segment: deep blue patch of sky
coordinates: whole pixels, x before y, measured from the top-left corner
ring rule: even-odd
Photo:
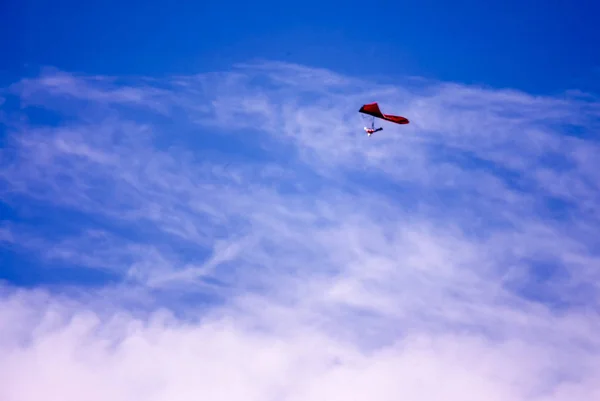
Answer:
[[[98,2],[26,0],[21,2],[9,2],[3,6],[3,22],[0,26],[0,51],[6,56],[0,66],[0,79],[12,81],[45,65],[86,73],[155,75],[225,69],[233,63],[255,58],[265,58],[310,64],[360,76],[389,76],[409,74],[439,79],[522,89],[538,93],[555,93],[572,87],[594,92],[600,89],[600,54],[597,50],[600,32],[596,27],[596,17],[600,12],[600,4],[591,0],[494,0],[490,1],[462,0],[451,2],[428,0],[414,3],[384,1],[331,3],[309,0],[291,4],[272,0],[253,2],[231,1],[226,3],[212,2],[105,1]]]

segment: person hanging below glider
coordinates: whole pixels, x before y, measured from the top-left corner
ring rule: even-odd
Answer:
[[[370,137],[373,133],[380,131],[384,129],[381,127],[375,129],[373,124],[371,128],[364,127],[364,129]]]
[[[398,124],[408,124],[409,120],[404,117],[382,113],[379,108],[378,103],[374,102],[375,103],[364,104],[359,110],[360,113],[371,116],[371,127],[369,128],[365,127],[364,129],[370,137],[374,132],[377,132],[383,130],[383,127],[375,128],[375,118],[379,118],[388,121]]]

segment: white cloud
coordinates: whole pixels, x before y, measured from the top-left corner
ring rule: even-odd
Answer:
[[[245,400],[400,399],[427,400],[515,400],[560,401],[599,396],[598,289],[598,218],[594,206],[599,194],[593,151],[598,104],[575,97],[560,99],[534,97],[518,92],[413,81],[400,88],[366,82],[327,71],[278,63],[243,65],[230,72],[123,83],[116,79],[77,77],[57,71],[12,87],[25,102],[70,115],[61,126],[36,126],[19,122],[2,157],[3,200],[15,207],[39,207],[42,222],[55,215],[52,231],[25,222],[3,224],[12,248],[19,247],[49,269],[53,262],[93,269],[107,269],[123,278],[123,282],[98,288],[68,288],[63,292],[6,288],[0,307],[1,374],[7,384],[0,389],[1,400],[178,400],[199,399]],[[386,112],[407,115],[412,124],[400,127],[389,126],[369,139],[362,135],[358,106],[377,99]],[[569,123],[580,132],[580,138],[564,136]]]

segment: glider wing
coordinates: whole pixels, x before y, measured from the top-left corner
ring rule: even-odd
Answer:
[[[380,110],[378,105],[375,101],[375,103],[365,104],[360,108],[359,112],[389,121],[394,123],[401,124],[408,124],[409,120],[404,117],[393,115],[387,114],[383,114]]]

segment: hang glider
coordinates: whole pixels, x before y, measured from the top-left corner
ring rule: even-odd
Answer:
[[[383,130],[382,126],[376,129],[374,125],[375,118],[382,119],[393,123],[400,124],[407,124],[410,122],[407,118],[400,116],[388,114],[383,114],[380,109],[378,103],[374,102],[375,103],[364,104],[358,111],[364,115],[372,116],[371,123],[371,128],[366,127],[364,128],[369,136],[378,131]]]

